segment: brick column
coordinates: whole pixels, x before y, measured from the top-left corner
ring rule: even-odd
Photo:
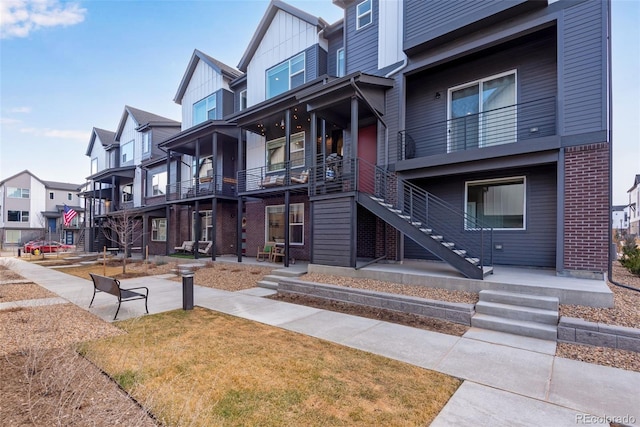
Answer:
[[[609,143],[599,143],[565,148],[565,193],[564,216],[564,245],[565,249],[563,270],[567,273],[581,275],[585,273],[606,273],[608,265],[608,245],[610,229],[608,188],[610,176],[609,165]]]

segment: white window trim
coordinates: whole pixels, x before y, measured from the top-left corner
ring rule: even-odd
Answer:
[[[290,205],[290,209],[294,206],[301,206],[302,213],[301,211],[302,223],[290,223],[289,227],[296,225],[296,226],[301,225],[302,227],[302,243],[293,242],[289,242],[290,246],[304,246],[305,223],[304,220],[304,203],[294,203]],[[265,242],[270,241],[268,236],[269,226],[269,208],[284,208],[284,204],[280,205],[275,205],[265,206]],[[291,230],[289,230],[289,235],[291,238]]]
[[[365,28],[373,23],[373,1],[371,0],[365,0],[361,2],[356,6],[356,30],[361,30],[359,29]],[[361,14],[358,12],[360,8],[360,6],[366,3],[368,2],[370,3],[370,7],[368,11]],[[370,18],[368,23],[362,26],[360,26],[360,18],[365,16],[365,15],[369,14]]]
[[[127,163],[131,161],[133,161],[135,154],[135,140],[131,140],[121,146],[121,151],[120,155],[121,161],[121,165]],[[125,161],[125,156],[126,154],[124,148],[129,146],[130,144],[131,146],[131,152],[132,158],[130,159],[126,159]]]
[[[152,196],[160,196],[165,195],[166,187],[167,176],[167,172],[165,171],[160,171],[151,174],[151,192]],[[159,181],[158,184],[154,184],[154,179],[164,174],[165,176],[165,184],[162,189]],[[156,190],[156,186],[157,188],[157,193]]]
[[[336,76],[339,77],[343,77],[346,73],[346,57],[345,48],[344,47],[340,48],[336,51]],[[342,71],[340,68],[340,53],[344,54],[343,55],[343,62],[344,68]]]
[[[463,89],[477,84],[480,86],[484,82],[506,76],[513,74],[515,83],[514,94],[515,102],[517,105],[518,99],[518,82],[517,69],[514,69],[486,77],[448,88],[447,101],[447,121],[452,120],[451,113],[452,93],[457,90]],[[447,153],[451,153],[451,141],[449,133],[447,133]],[[479,86],[479,109],[482,109],[482,88]],[[517,142],[517,116],[515,119],[514,137]],[[478,147],[480,148],[484,146],[479,144]],[[479,111],[479,115],[485,111]],[[479,134],[481,132],[479,128]]]
[[[470,214],[467,212],[468,196],[468,190],[470,185],[475,186],[477,185],[490,184],[514,182],[522,180],[523,186],[523,228],[493,228],[493,230],[504,231],[526,231],[527,227],[527,189],[526,176],[522,176],[516,176],[503,178],[468,181],[465,182],[464,207],[465,218]],[[468,228],[465,219],[465,230],[471,231],[476,230],[479,228]]]
[[[193,104],[192,109],[192,125],[194,126],[198,124],[203,123],[209,120],[216,120],[216,118],[212,119],[209,119],[209,112],[212,110],[216,110],[215,118],[217,115],[217,97],[216,93],[213,93],[199,100]],[[204,102],[205,108],[205,117],[203,121],[197,122],[195,121],[196,113],[195,115],[196,106]]]
[[[92,175],[98,172],[98,159],[99,158],[95,157],[91,159],[91,175]],[[95,166],[95,171],[94,168],[94,164]]]
[[[167,224],[167,219],[165,218],[153,218],[152,221],[152,227],[151,240],[157,242],[166,242]],[[160,228],[157,224],[160,222],[164,222],[164,230],[165,234],[163,239],[155,238],[154,237],[154,231],[158,234]]]
[[[306,52],[303,51],[282,62],[277,64],[270,68],[266,70],[265,74],[266,84],[265,83],[266,98],[270,99],[281,94],[270,95],[269,74],[272,70],[286,63],[287,63],[288,73],[288,87],[285,92],[292,89],[291,84],[291,78],[302,73],[303,75],[303,85],[306,80]],[[302,56],[303,60],[303,68],[299,71],[292,74],[291,71],[291,62],[301,56]]]
[[[241,111],[247,108],[248,106],[247,101],[248,103],[247,93],[247,89],[240,91],[239,96],[239,106],[238,110]],[[242,103],[243,105],[243,98],[245,102],[245,104],[243,107]]]
[[[143,155],[147,155],[151,153],[151,131],[148,131],[143,133],[142,138],[142,153]]]
[[[300,165],[291,165],[290,168],[295,168],[304,167],[306,164],[306,150],[305,131],[301,131],[290,135],[290,147],[289,158],[291,161],[291,154],[301,151],[303,152],[303,163]],[[285,160],[281,163],[285,164],[285,168],[277,169],[269,169],[269,145],[274,145],[281,142],[283,147],[285,146],[286,142],[286,137],[281,137],[272,140],[266,141],[265,146],[265,166],[268,173],[281,171],[285,170],[286,166]],[[297,150],[291,151],[292,147],[291,142],[294,139],[300,136],[304,144],[303,148]]]
[[[11,187],[7,187],[7,198],[22,199],[29,199],[30,197],[30,189],[28,188]],[[20,196],[16,197],[12,195],[12,189],[20,192]],[[26,192],[26,196],[25,198],[25,194]]]
[[[30,212],[28,211],[20,210],[8,209],[7,212],[7,222],[16,223],[20,223],[29,222],[30,220]],[[9,212],[17,212],[19,213],[19,217],[18,221],[14,221],[9,219]],[[26,212],[26,220],[24,219],[25,215],[24,215]]]

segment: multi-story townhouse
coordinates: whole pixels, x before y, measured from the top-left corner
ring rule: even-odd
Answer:
[[[615,232],[620,233],[627,233],[629,226],[629,211],[628,213],[629,205],[614,205],[611,209],[611,227]]]
[[[103,246],[117,246],[119,242],[112,232],[102,226],[105,218],[116,212],[125,212],[130,216],[142,219],[142,231],[140,236],[135,236],[134,240],[142,247],[151,246],[151,242],[160,242],[152,246],[160,246],[164,251],[165,243],[166,216],[164,207],[153,203],[147,207],[147,200],[158,201],[153,192],[154,178],[158,188],[164,187],[163,174],[154,174],[154,170],[147,169],[147,165],[166,157],[166,153],[159,148],[159,144],[180,130],[180,122],[128,106],[125,107],[120,121],[115,133],[94,127],[86,154],[91,158],[91,175],[87,178],[89,182],[84,194],[89,205],[86,210],[91,214],[87,225],[89,238],[87,245],[89,250],[101,250]],[[148,231],[155,230],[155,234]]]
[[[42,180],[26,170],[0,181],[0,233],[3,245],[13,245],[18,246],[30,240],[38,239],[59,240],[64,243],[82,245],[81,239],[82,231],[80,226],[83,220],[84,212],[79,194],[80,184],[73,184]],[[76,211],[77,215],[69,225],[64,225],[63,214],[65,205]]]
[[[634,181],[633,185],[627,192],[629,196],[629,203],[628,207],[629,217],[629,225],[628,229],[629,233],[636,236],[640,236],[640,175],[636,175]]]
[[[278,0],[272,0],[236,70],[196,50],[174,99],[183,106],[183,130],[161,146],[166,149],[168,237],[166,251],[186,240],[213,240],[212,258],[217,253],[255,254],[259,246],[272,240],[284,247],[284,264],[297,257],[318,264],[354,267],[362,260],[441,259],[469,277],[482,278],[493,264],[551,268],[561,275],[602,277],[607,268],[609,230],[610,88],[609,3],[597,0],[545,2],[541,1],[446,2],[359,0],[333,0],[344,9],[344,18],[332,25]]]

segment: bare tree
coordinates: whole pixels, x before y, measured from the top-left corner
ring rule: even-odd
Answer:
[[[122,258],[123,274],[126,274],[126,259],[130,254],[132,246],[142,238],[142,222],[140,218],[135,216],[129,209],[124,209],[113,213],[104,220],[102,230],[106,238],[123,248],[124,254]],[[106,230],[111,230],[110,235]]]

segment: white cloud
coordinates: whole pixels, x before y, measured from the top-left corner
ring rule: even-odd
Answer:
[[[83,142],[87,142],[90,136],[90,132],[86,131],[72,130],[65,130],[45,128],[44,129],[32,128],[23,128],[19,130],[22,133],[26,133],[38,136],[47,138],[68,139],[77,140]]]
[[[21,123],[21,120],[5,117],[0,117],[0,125],[7,126]]]
[[[7,111],[10,113],[30,113],[32,109],[29,107],[24,106],[22,107],[17,107],[11,108]]]
[[[47,27],[66,26],[74,25],[84,21],[86,9],[80,7],[79,3],[63,3],[58,0],[2,0],[0,3],[0,38],[23,37],[27,37],[31,31]]]

